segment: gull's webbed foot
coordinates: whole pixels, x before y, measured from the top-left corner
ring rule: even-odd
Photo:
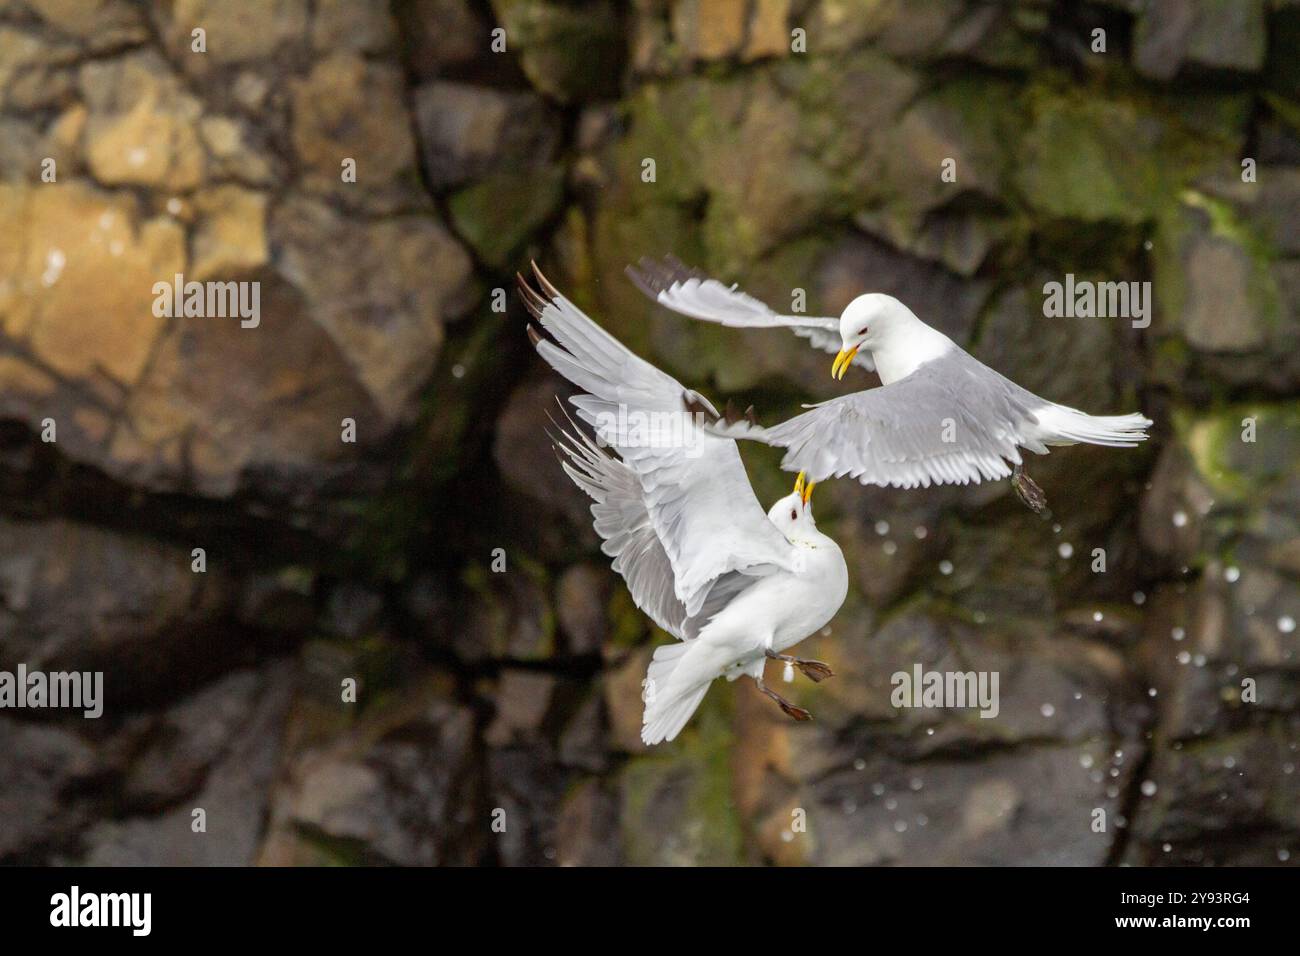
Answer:
[[[791,704],[783,699],[778,702],[782,710],[796,721],[811,721],[813,718],[811,713],[804,709]]]
[[[762,680],[755,680],[759,690],[778,704],[784,713],[797,721],[808,721],[813,719],[810,712],[793,704],[766,686]]]
[[[797,659],[791,663],[813,682],[819,682],[834,675],[833,670],[825,663],[814,660]]]
[[[788,655],[778,654],[769,649],[765,653],[768,658],[781,661],[791,665],[798,669],[807,677],[816,683],[835,675],[829,665],[816,660],[802,659]]]
[[[1047,503],[1045,495],[1042,490],[1023,470],[1022,466],[1016,466],[1011,481],[1012,486],[1020,500],[1035,513],[1041,514],[1045,508]]]

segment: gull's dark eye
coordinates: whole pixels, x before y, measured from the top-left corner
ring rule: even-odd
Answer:
[[[860,336],[864,336],[869,332],[869,327],[865,326],[859,330],[857,334]]]
[[[792,508],[791,515],[791,519],[793,520],[797,520],[797,511],[793,509]]]

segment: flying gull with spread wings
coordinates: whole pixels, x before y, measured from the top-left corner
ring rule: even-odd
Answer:
[[[816,528],[810,501],[813,485],[800,474],[793,491],[764,512],[753,491],[734,440],[709,434],[683,406],[683,394],[718,415],[708,401],[631,352],[558,292],[534,266],[539,292],[519,276],[519,289],[530,311],[554,340],[541,336],[530,324],[529,335],[542,359],[583,392],[570,398],[578,417],[594,430],[599,443],[575,427],[554,436],[564,472],[592,499],[593,524],[616,571],[622,575],[637,606],[679,641],[656,649],[646,677],[642,740],[650,745],[676,738],[716,678],[748,676],[793,719],[806,720],[811,717],[763,683],[766,660],[779,660],[817,681],[833,675],[825,664],[780,653],[829,623],[847,594],[847,568],[840,547]]]
[[[831,371],[838,380],[867,354],[883,385],[810,406],[808,411],[772,427],[761,427],[753,419],[719,418],[710,427],[715,434],[754,440],[787,449],[782,468],[805,472],[810,480],[849,476],[865,484],[910,488],[942,484],[966,484],[1009,477],[1020,499],[1038,513],[1047,505],[1041,489],[1025,474],[1020,448],[1046,455],[1050,446],[1083,443],[1128,448],[1145,439],[1152,422],[1140,414],[1096,416],[1040,398],[975,359],[945,335],[927,325],[896,298],[875,292],[856,297],[838,319],[782,316],[734,286],[729,287],[668,257],[662,262],[646,259],[626,271],[636,284],[655,301],[690,317],[734,327],[789,327],[826,351],[838,350]],[[694,410],[708,415],[710,410],[692,404]]]

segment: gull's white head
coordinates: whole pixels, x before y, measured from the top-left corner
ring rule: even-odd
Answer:
[[[810,500],[815,482],[805,482],[805,474],[801,471],[798,476],[792,493],[777,501],[768,512],[769,520],[791,541],[812,539],[818,536]]]
[[[832,373],[838,380],[842,378],[859,350],[864,348],[873,352],[921,322],[903,303],[891,296],[879,293],[869,293],[856,297],[844,310],[840,318],[841,349],[834,362]]]

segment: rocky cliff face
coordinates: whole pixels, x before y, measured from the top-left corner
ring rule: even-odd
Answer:
[[[1300,8],[1285,0],[1066,3],[947,0],[494,0],[0,1],[0,666],[104,671],[104,717],[0,711],[0,862],[531,864],[636,863],[1279,863],[1300,851],[1300,590],[1300,78],[1294,63]],[[781,334],[707,328],[653,309],[621,274],[626,263],[670,251],[783,308],[835,315],[860,290],[888,291],[1026,388],[1099,413],[1141,408],[1157,421],[1155,440],[1139,450],[1065,449],[1034,465],[1054,512],[1039,519],[998,486],[903,492],[832,483],[818,490],[818,522],[844,546],[852,578],[845,609],[803,649],[835,667],[835,679],[791,691],[818,719],[794,726],[744,683],[716,687],[682,739],[647,753],[639,744],[639,684],[656,635],[600,556],[583,497],[560,474],[543,431],[559,384],[529,352],[511,277],[532,256],[599,322],[688,383],[776,418],[840,392],[824,357]],[[999,672],[1000,715],[891,705],[892,674],[915,668]],[[1045,315],[1044,285],[1066,278],[1153,283],[1151,322]],[[259,283],[261,319],[157,316],[155,283],[185,280]],[[744,449],[763,502],[789,491],[775,455]]]

